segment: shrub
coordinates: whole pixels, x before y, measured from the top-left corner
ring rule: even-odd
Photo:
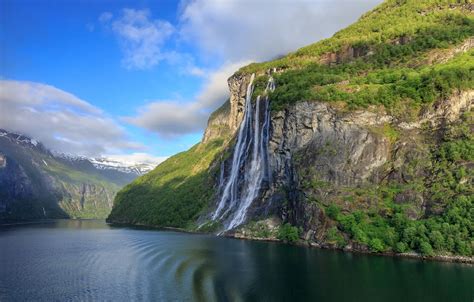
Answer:
[[[330,243],[334,243],[340,248],[345,246],[346,244],[346,242],[342,234],[338,231],[337,227],[333,227],[329,229],[327,233],[327,239]]]
[[[288,223],[287,223],[279,227],[277,238],[285,242],[292,243],[298,241],[299,237],[299,232],[298,228]]]
[[[326,208],[326,212],[327,216],[331,218],[332,219],[337,219],[338,216],[340,212],[340,208],[335,204],[331,204]]]
[[[382,252],[386,249],[385,248],[384,244],[382,240],[378,238],[373,238],[375,239],[371,239],[369,243],[369,247],[372,251],[377,252]]]
[[[432,247],[428,242],[424,241],[423,240],[420,244],[420,250],[423,255],[431,256],[435,254],[434,253]]]
[[[402,242],[397,242],[395,247],[395,251],[398,253],[403,253],[407,251],[408,249],[408,245],[406,243]]]

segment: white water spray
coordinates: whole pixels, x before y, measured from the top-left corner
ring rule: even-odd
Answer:
[[[248,210],[252,203],[259,194],[264,179],[269,177],[268,168],[268,160],[267,148],[269,133],[270,122],[269,101],[267,96],[264,97],[258,96],[255,103],[255,110],[253,110],[252,101],[253,84],[254,76],[253,74],[247,88],[246,100],[244,116],[240,126],[232,160],[232,164],[229,176],[226,181],[222,177],[219,184],[221,195],[217,208],[212,216],[212,220],[219,220],[223,222],[226,231],[234,228],[245,222]],[[270,78],[264,92],[273,91],[275,87],[273,78]],[[264,108],[262,120],[260,119],[262,112],[261,107]],[[220,168],[222,173],[223,167]]]

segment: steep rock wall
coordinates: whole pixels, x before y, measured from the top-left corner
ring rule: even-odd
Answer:
[[[348,191],[353,191],[359,188],[372,188],[388,181],[403,184],[410,183],[413,179],[426,178],[429,173],[430,141],[436,141],[436,132],[459,119],[460,115],[471,109],[474,99],[474,90],[456,92],[450,97],[425,106],[409,117],[392,113],[380,107],[371,107],[363,110],[349,111],[337,104],[318,102],[299,102],[282,111],[272,112],[270,137],[268,149],[271,174],[271,182],[267,184],[249,209],[247,222],[274,217],[301,227],[307,240],[322,242],[324,234],[332,224],[321,208],[335,202],[345,210],[349,211],[359,208],[371,208],[375,201],[367,199],[357,205],[341,202]],[[234,135],[243,116],[243,109],[245,105],[245,88],[248,83],[248,77],[236,76],[229,79],[230,97],[230,110],[220,117],[219,124],[227,124],[230,134]],[[430,197],[414,190],[405,190],[396,196],[397,202],[411,205],[410,218],[419,219],[434,208],[429,201]],[[227,156],[223,166],[228,168],[231,156]],[[232,146],[228,146],[228,153],[232,153]]]

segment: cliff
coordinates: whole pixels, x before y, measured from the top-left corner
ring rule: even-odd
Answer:
[[[129,185],[117,195],[109,221],[174,227],[221,233],[239,237],[306,242],[311,245],[365,251],[402,253],[414,251],[429,255],[472,255],[473,247],[472,209],[473,195],[473,134],[472,104],[474,99],[473,51],[474,21],[472,4],[443,1],[387,1],[354,24],[338,33],[334,37],[303,48],[278,60],[245,66],[229,79],[230,99],[211,116],[201,144],[162,163],[151,173]]]
[[[137,175],[114,171],[97,169],[89,160],[82,158],[70,158],[54,155],[39,142],[26,136],[5,131],[0,129],[0,221],[30,220],[35,219],[68,218],[105,218],[110,213],[115,195],[123,184],[134,179]]]

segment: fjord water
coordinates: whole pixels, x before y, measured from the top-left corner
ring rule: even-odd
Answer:
[[[0,301],[473,301],[474,267],[467,265],[363,255],[299,247],[273,243],[248,241],[211,236],[164,231],[110,226],[101,221],[79,220],[62,220],[49,223],[0,227]]]

